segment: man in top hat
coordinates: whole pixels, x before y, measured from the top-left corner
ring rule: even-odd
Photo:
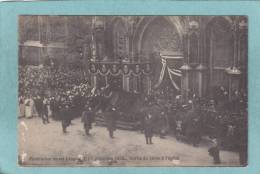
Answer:
[[[35,100],[34,99],[35,107],[39,117],[43,117],[42,116],[43,112],[42,114],[43,109],[42,111],[43,107],[43,98],[39,95],[38,94]]]
[[[208,151],[210,156],[212,156],[214,161],[214,164],[219,164],[221,163],[220,159],[219,146],[217,141],[218,140],[214,138],[212,141],[213,144],[212,147],[210,147]]]
[[[146,144],[152,144],[153,129],[152,120],[152,116],[150,113],[146,115],[144,121],[144,133],[146,141]]]
[[[109,137],[112,138],[114,138],[114,132],[116,129],[116,121],[118,112],[117,114],[116,109],[116,107],[112,104],[110,104],[105,110],[105,118],[107,129],[109,133]]]
[[[93,119],[94,118],[92,108],[87,105],[85,105],[85,107],[82,113],[82,122],[83,122],[86,135],[90,135],[89,130],[92,129],[92,125]]]
[[[67,133],[66,127],[67,128],[71,123],[71,114],[70,116],[71,112],[70,114],[69,104],[67,102],[65,105],[65,108],[62,108],[61,115],[62,123],[62,127],[63,133]]]

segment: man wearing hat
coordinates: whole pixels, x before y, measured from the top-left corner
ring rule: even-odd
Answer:
[[[150,113],[146,115],[144,121],[144,133],[146,141],[146,144],[152,144],[153,129],[152,120],[152,116]]]
[[[219,164],[221,163],[220,159],[219,146],[216,138],[215,138],[211,140],[213,141],[212,142],[213,144],[211,148],[209,148],[208,153],[209,151],[209,155],[213,157],[214,163],[215,164]]]
[[[94,115],[93,117],[93,112],[91,107],[88,107],[88,105],[85,105],[84,112],[83,110],[82,117],[82,122],[83,122],[86,135],[90,135],[89,132],[90,129],[92,129],[92,125],[93,119]]]
[[[63,133],[66,133],[67,132],[66,129],[70,124],[71,123],[71,119],[69,105],[67,102],[65,105],[65,108],[62,108],[61,115],[62,123],[62,127]]]
[[[38,94],[35,100],[34,99],[35,107],[39,117],[42,117],[42,112],[43,104],[43,100],[41,96],[39,95]]]
[[[108,128],[110,138],[114,138],[114,134],[113,134],[116,129],[116,108],[112,106],[110,107],[109,107],[107,112],[106,115],[106,120],[107,130]]]

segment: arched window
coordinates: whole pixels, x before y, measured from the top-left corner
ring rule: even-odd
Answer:
[[[233,43],[234,42],[233,37],[231,25],[224,17],[216,17],[208,24],[207,29],[207,33],[206,37],[207,37],[206,47],[207,53],[207,57],[205,61],[208,65],[210,69],[210,83],[211,87],[217,86],[221,86],[228,87],[228,77],[226,73],[225,74],[225,69],[231,66],[232,64],[234,48]]]
[[[60,16],[50,16],[49,19],[50,26],[50,30],[49,32],[50,38],[49,38],[51,42],[62,42],[66,41],[66,37],[65,24],[65,18]]]

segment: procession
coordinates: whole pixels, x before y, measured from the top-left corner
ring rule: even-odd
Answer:
[[[164,155],[167,151],[172,154],[185,153],[176,157],[177,161],[175,165],[187,165],[246,166],[247,162],[248,100],[246,78],[238,68],[233,66],[224,69],[224,74],[215,69],[207,71],[199,58],[199,52],[195,48],[201,49],[192,38],[200,42],[200,38],[193,38],[192,33],[200,32],[199,24],[200,18],[185,18],[190,24],[188,39],[188,45],[192,48],[184,49],[179,43],[176,28],[170,26],[164,18],[148,18],[150,28],[142,29],[142,22],[146,22],[146,17],[123,19],[132,21],[136,32],[133,37],[139,34],[138,27],[144,31],[141,49],[149,54],[147,58],[143,58],[143,54],[135,56],[130,54],[130,40],[120,38],[126,36],[119,18],[114,19],[112,31],[117,33],[112,40],[114,54],[118,56],[118,60],[109,59],[109,45],[105,35],[109,28],[105,21],[109,22],[110,17],[91,17],[91,26],[95,34],[74,43],[78,46],[71,46],[72,52],[66,55],[74,54],[71,59],[61,56],[59,61],[55,57],[55,51],[48,52],[53,46],[48,47],[47,43],[55,37],[39,35],[42,46],[38,47],[34,42],[25,40],[20,49],[22,50],[18,71],[19,75],[18,116],[20,142],[21,146],[19,151],[23,154],[27,151],[31,151],[33,159],[33,153],[45,154],[45,150],[37,152],[37,149],[46,149],[46,154],[55,154],[67,145],[72,147],[68,153],[74,156],[80,150],[79,141],[89,147],[86,153],[102,153],[102,149],[118,145],[120,149],[124,149],[127,157],[128,146],[136,147],[136,156],[143,148],[148,153],[160,155],[160,151],[149,152],[149,149],[162,147],[168,143],[167,148],[161,150]],[[39,55],[45,55],[44,51],[46,46],[48,56],[43,59],[26,58],[26,55],[37,55],[30,52],[26,53],[30,47],[41,50]],[[240,32],[244,32],[243,24],[245,18],[233,17],[232,19]],[[211,25],[217,27],[223,22],[225,31],[225,18],[214,18]],[[34,161],[25,161],[24,155],[19,155],[18,160],[20,164],[34,165]],[[205,155],[202,161],[191,161],[197,157],[196,150]],[[84,164],[81,154],[77,158],[78,164]],[[50,141],[53,151],[43,145]],[[125,166],[138,165],[126,160]],[[32,128],[27,128],[28,126],[42,132],[34,135]],[[179,152],[171,152],[165,149],[176,148]],[[116,165],[113,160],[102,165]],[[187,155],[188,160],[182,164],[180,161]],[[157,30],[161,25],[165,27],[161,33]],[[63,49],[68,51],[68,47],[56,47],[57,50]],[[37,22],[43,22],[40,16],[36,16]],[[97,146],[93,145],[96,141],[103,142]],[[61,145],[60,142],[70,141],[70,143]],[[188,148],[187,154],[180,147]],[[221,41],[215,44],[224,44],[229,42]],[[143,164],[152,167],[153,162]],[[55,165],[56,163],[51,164],[43,162],[43,165]],[[241,64],[243,53],[239,53]],[[47,135],[55,138],[44,139]],[[67,18],[65,27],[70,24]],[[81,20],[90,20],[82,16]],[[221,30],[218,36],[224,36]],[[28,22],[34,18],[27,17]],[[50,16],[48,25],[52,24]],[[218,53],[223,55],[229,51]],[[220,20],[214,25],[214,20]],[[159,41],[155,40],[158,34]],[[125,57],[127,53],[131,58]],[[69,61],[79,58],[74,62]],[[176,34],[172,37],[172,31]],[[135,44],[135,38],[131,40]],[[116,143],[122,143],[121,147]],[[184,54],[180,53],[183,48]],[[34,36],[29,35],[27,39]],[[236,51],[240,50],[236,46]],[[87,138],[82,140],[82,136]],[[236,155],[236,160],[232,157]]]
[[[239,152],[241,153],[241,165],[245,160],[243,154],[245,148],[243,142],[246,137],[245,126],[245,122],[239,122],[246,119],[246,96],[237,92],[237,99],[231,103],[227,103],[223,98],[227,95],[225,90],[220,86],[217,101],[197,98],[194,94],[187,103],[180,103],[180,95],[171,101],[163,101],[155,96],[144,96],[139,103],[142,103],[140,113],[130,116],[135,121],[132,129],[144,133],[144,143],[148,144],[152,144],[152,136],[158,136],[163,139],[166,135],[174,136],[177,140],[182,141],[198,148],[202,137],[208,136],[213,145],[209,149],[210,155],[212,150],[217,149],[217,153],[213,155],[215,165],[220,163],[219,151],[221,148]],[[119,90],[111,87],[93,90],[88,83],[71,84],[71,87],[54,95],[47,95],[40,91],[34,95],[27,95],[25,91],[19,93],[24,95],[19,96],[19,118],[33,119],[38,116],[42,121],[42,124],[49,124],[51,120],[61,122],[61,131],[65,134],[74,120],[80,117],[86,136],[91,136],[91,130],[94,124],[101,124],[99,119],[103,118],[110,138],[114,138],[114,132],[117,128],[117,121],[126,119],[122,113],[123,111],[117,104],[123,101],[117,101],[113,103]],[[42,71],[38,76],[30,77],[31,81],[37,83],[38,79],[43,80],[39,76],[43,76]],[[230,114],[231,112],[225,109],[228,105],[232,105],[234,115]],[[31,84],[27,84],[31,88],[39,88]],[[59,85],[52,87],[57,91]],[[48,76],[42,81],[49,81]],[[24,79],[21,79],[21,86],[23,83]],[[111,93],[109,97],[107,97],[107,93]],[[128,97],[133,97],[130,93]],[[63,85],[67,86],[65,81]],[[43,83],[42,86],[48,86]]]

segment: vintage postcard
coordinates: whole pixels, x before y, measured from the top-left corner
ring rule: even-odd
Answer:
[[[175,16],[151,15],[146,16],[136,15],[99,15],[95,16],[87,15],[18,15],[18,22],[18,102],[17,126],[18,142],[18,162],[20,166],[31,166],[35,167],[46,166],[90,166],[94,167],[107,166],[155,166],[159,167],[192,166],[247,166],[248,162],[248,36],[248,16],[239,15],[235,16],[225,15],[214,16],[184,15]]]

